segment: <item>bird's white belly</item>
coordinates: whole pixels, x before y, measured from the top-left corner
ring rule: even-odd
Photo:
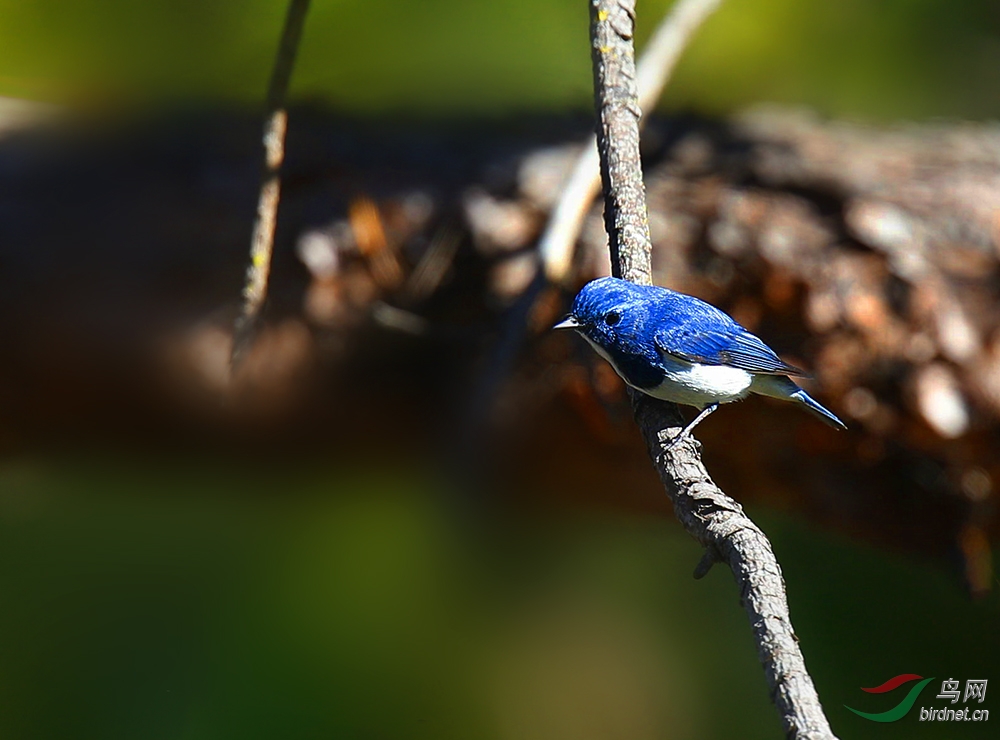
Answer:
[[[664,380],[657,387],[636,389],[656,398],[699,408],[715,403],[726,403],[742,399],[750,392],[753,376],[747,371],[733,367],[685,363],[668,356],[662,356],[661,366],[665,372]],[[604,349],[584,335],[590,345],[606,360],[628,384],[628,381]]]
[[[715,403],[727,403],[741,399],[749,393],[753,378],[749,372],[735,367],[683,363],[664,358],[665,377],[659,386],[643,391],[654,397],[699,408]]]

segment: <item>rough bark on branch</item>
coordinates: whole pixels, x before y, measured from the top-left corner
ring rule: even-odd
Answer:
[[[651,243],[642,177],[639,144],[639,122],[641,115],[638,100],[633,38],[635,13],[633,0],[608,1],[592,0],[591,5],[591,38],[597,117],[597,135],[605,200],[605,224],[609,237],[613,275],[637,282],[649,283],[651,279]]]
[[[676,405],[658,402],[636,393],[632,398],[635,415],[661,479],[684,528],[706,548],[706,554],[695,574],[703,575],[715,560],[728,563],[740,588],[741,599],[752,626],[760,660],[787,737],[798,739],[834,738],[809,675],[790,621],[783,577],[768,539],[743,511],[741,506],[717,487],[702,464],[696,442],[690,441],[671,447],[669,443],[682,423]],[[639,110],[633,43],[635,12],[634,0],[591,0],[591,34],[598,144],[605,201],[605,222],[609,237],[613,275],[642,284],[651,283],[651,246],[639,149]]]

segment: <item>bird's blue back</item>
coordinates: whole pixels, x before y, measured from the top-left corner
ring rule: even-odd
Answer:
[[[643,286],[615,278],[602,278],[587,284],[576,297],[571,311],[584,334],[613,358],[615,363],[638,388],[654,387],[662,378],[664,354],[688,363],[735,367],[752,373],[782,375],[803,375],[802,371],[784,362],[766,345],[725,313],[700,299],[657,286]]]

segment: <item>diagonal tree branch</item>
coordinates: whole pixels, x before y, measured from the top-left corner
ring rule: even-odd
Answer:
[[[727,562],[739,586],[742,603],[747,612],[767,681],[787,737],[797,740],[834,739],[790,622],[784,579],[768,539],[743,511],[741,506],[716,486],[702,463],[697,443],[690,439],[671,447],[670,440],[678,433],[683,421],[676,406],[633,392],[633,409],[651,456],[683,527],[707,549],[695,576],[704,575],[715,561]],[[635,0],[590,0],[592,53],[597,117],[597,139],[605,201],[605,221],[609,236],[613,274],[641,284],[651,283],[650,241],[639,150],[639,109],[633,43]]]
[[[284,160],[287,119],[285,101],[310,0],[290,0],[279,46],[268,89],[263,137],[264,156],[257,210],[251,240],[250,263],[247,269],[242,311],[235,324],[230,366],[235,368],[251,342],[267,293],[280,195],[280,171]]]

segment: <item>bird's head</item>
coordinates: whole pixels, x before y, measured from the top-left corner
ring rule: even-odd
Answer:
[[[607,349],[615,347],[623,348],[639,339],[649,313],[650,302],[649,289],[618,278],[606,277],[589,282],[581,289],[574,300],[571,311],[554,329],[575,329],[597,345]]]

